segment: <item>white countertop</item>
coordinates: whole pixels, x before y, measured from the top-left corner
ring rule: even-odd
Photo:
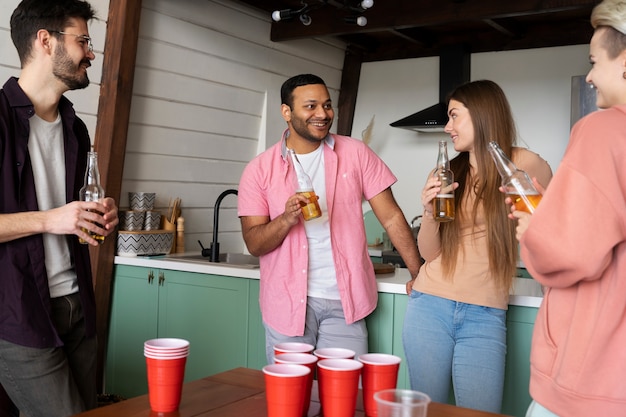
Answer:
[[[159,256],[137,256],[133,257],[121,256],[116,256],[114,263],[118,265],[127,265],[172,270],[255,279],[260,279],[260,270],[226,265],[221,265],[202,261],[194,262],[178,259],[175,254],[170,257],[161,255]],[[531,307],[539,307],[542,299],[541,285],[532,279],[524,278],[515,278],[514,288],[510,297],[509,304],[513,305]],[[385,293],[406,294],[405,284],[411,278],[407,268],[396,268],[394,273],[376,275],[378,291]]]

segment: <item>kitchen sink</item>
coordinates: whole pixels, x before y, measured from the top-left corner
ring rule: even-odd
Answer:
[[[219,257],[220,262],[211,262],[208,257],[203,257],[200,253],[184,254],[174,254],[166,256],[166,259],[170,259],[183,262],[199,263],[234,267],[250,269],[255,269],[259,268],[259,258],[249,254],[229,252],[221,253]]]

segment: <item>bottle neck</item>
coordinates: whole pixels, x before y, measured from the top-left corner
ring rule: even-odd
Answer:
[[[498,171],[500,175],[503,179],[512,176],[517,169],[514,163],[509,159],[501,148],[494,142],[490,142],[488,149],[490,153]]]
[[[437,169],[443,169],[448,170],[450,169],[450,165],[448,156],[447,151],[447,146],[446,142],[440,142],[439,147],[439,149],[437,161]]]
[[[100,184],[100,179],[99,175],[97,154],[94,152],[90,152],[88,158],[88,163],[87,168],[85,174],[85,184]]]

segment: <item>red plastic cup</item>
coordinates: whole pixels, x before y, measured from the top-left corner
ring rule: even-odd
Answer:
[[[319,395],[321,404],[322,412],[323,416],[342,417],[353,417],[355,413],[359,381],[363,364],[357,360],[349,359],[322,359],[317,362]]]
[[[316,356],[321,360],[324,359],[354,359],[356,353],[352,350],[343,348],[321,348],[316,350],[312,353]]]
[[[274,362],[277,364],[295,364],[307,366],[311,371],[308,378],[302,415],[307,417],[311,399],[312,386],[318,358],[314,355],[309,353],[285,353],[274,356]]]
[[[263,367],[266,392],[267,411],[268,417],[290,417],[301,416],[303,411],[306,394],[307,382],[311,371],[307,366],[295,364],[273,364]]]
[[[180,404],[185,367],[187,356],[171,359],[159,359],[150,357],[146,357],[149,400],[151,409],[156,412],[172,412],[177,410]]]
[[[274,345],[274,354],[275,356],[286,353],[309,353],[313,352],[314,346],[310,344],[306,343],[296,342],[285,342]]]
[[[371,353],[358,356],[358,360],[363,363],[362,376],[362,390],[364,409],[366,416],[371,417],[378,417],[378,411],[377,404],[374,398],[374,393],[383,390],[396,388],[398,374],[401,358],[395,355],[380,353]]]

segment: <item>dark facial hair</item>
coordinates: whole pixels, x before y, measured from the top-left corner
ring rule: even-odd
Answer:
[[[72,60],[65,48],[63,43],[59,42],[53,58],[54,67],[53,70],[53,75],[64,83],[68,88],[70,90],[85,89],[89,84],[89,79],[86,72],[83,74],[79,73],[82,72],[80,66],[86,62],[89,63],[88,59],[82,60],[77,66]]]
[[[318,143],[322,141],[325,137],[320,138],[311,134],[308,129],[308,120],[306,120],[296,116],[292,116],[291,122],[291,126],[296,133],[304,139],[310,142],[314,143]],[[327,132],[329,132],[332,125],[332,121],[329,121],[327,128]],[[324,121],[328,121],[328,119],[324,119]]]

